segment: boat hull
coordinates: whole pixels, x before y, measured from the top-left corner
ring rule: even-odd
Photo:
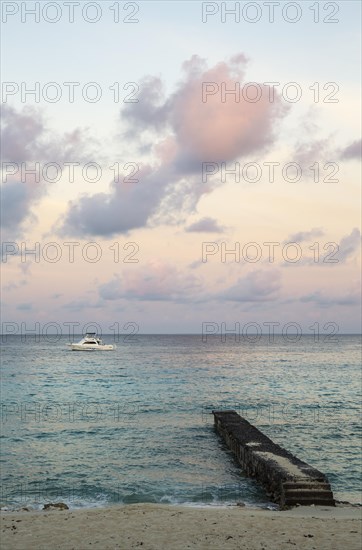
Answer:
[[[100,345],[78,344],[72,343],[74,344],[70,344],[70,347],[72,351],[108,351],[113,350],[116,346],[104,344]]]

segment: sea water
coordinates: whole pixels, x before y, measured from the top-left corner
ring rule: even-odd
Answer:
[[[39,508],[47,502],[65,502],[72,508],[146,502],[192,505],[224,505],[242,502],[249,506],[272,506],[262,488],[253,480],[246,477],[233,456],[213,428],[212,409],[234,409],[276,442],[328,476],[336,499],[361,503],[361,360],[360,336],[338,335],[337,339],[302,336],[294,342],[282,336],[239,339],[230,334],[225,341],[219,336],[183,335],[140,335],[120,338],[115,351],[74,352],[69,350],[66,337],[37,339],[33,337],[7,336],[2,341],[1,430],[1,473],[2,490],[0,505],[10,509],[28,506]],[[113,336],[103,336],[104,342],[113,343]]]

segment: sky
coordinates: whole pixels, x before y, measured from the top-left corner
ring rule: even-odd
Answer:
[[[291,337],[301,331],[327,340],[330,333],[361,333],[360,228],[361,217],[360,2],[204,2],[194,1],[80,2],[2,2],[2,127],[1,235],[2,239],[2,334],[80,332],[93,326],[105,333],[121,332],[158,333],[221,333],[233,330],[245,335],[273,330]]]

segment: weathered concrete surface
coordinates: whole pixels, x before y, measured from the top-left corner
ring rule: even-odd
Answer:
[[[305,505],[315,504],[319,505],[336,506],[327,476],[299,459],[275,443],[233,410],[225,411],[213,411],[216,429],[236,456],[238,461],[248,476],[256,478],[264,487],[270,499],[282,506]]]

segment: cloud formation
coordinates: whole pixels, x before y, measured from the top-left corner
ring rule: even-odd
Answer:
[[[355,291],[337,295],[329,296],[323,292],[319,290],[304,296],[300,298],[300,301],[304,303],[312,303],[321,308],[327,308],[337,306],[360,306],[361,300],[361,294]]]
[[[285,268],[292,268],[297,265],[300,266],[305,265],[317,267],[316,266],[331,264],[344,264],[360,250],[361,242],[361,231],[357,228],[353,228],[351,233],[341,238],[340,242],[338,243],[331,241],[321,243],[319,240],[320,247],[318,250],[317,260],[313,254],[308,257],[302,257],[297,263],[289,262],[284,262],[280,265]],[[310,231],[293,234],[284,243],[295,242],[310,241],[321,235],[325,234],[323,230],[319,228],[315,228]]]
[[[16,308],[19,311],[32,311],[33,307],[34,306],[30,303],[20,303],[22,304],[18,304]]]
[[[200,233],[198,232],[215,233],[223,233],[226,229],[218,223],[215,219],[209,217],[205,217],[185,228],[185,232],[195,232]]]
[[[311,177],[313,176],[313,172],[310,167],[317,163],[327,162],[331,155],[330,138],[322,139],[314,139],[310,138],[307,142],[299,143],[296,146],[294,157],[294,161],[299,164],[303,171],[307,173]]]
[[[6,161],[20,163],[28,161],[45,163],[48,162],[61,162],[84,159],[85,157],[85,139],[84,132],[78,128],[71,132],[60,135],[56,134],[48,128],[44,115],[41,110],[32,107],[26,106],[20,111],[6,104],[2,105],[2,122],[1,126],[2,146],[2,162]]]
[[[231,286],[230,288],[219,294],[219,298],[229,301],[242,302],[262,302],[274,300],[278,297],[279,292],[281,289],[281,276],[279,271],[270,269],[267,271],[257,270],[247,274],[246,276],[239,278],[235,285]]]
[[[224,86],[228,91],[245,81],[246,58],[241,54],[208,69],[205,61],[195,55],[183,64],[183,77],[174,92],[165,98],[162,82],[158,77],[148,77],[143,80],[138,103],[126,103],[120,117],[129,125],[124,137],[136,139],[140,149],[145,147],[143,140],[144,135],[152,135],[153,149],[156,160],[154,164],[143,167],[137,177],[139,181],[131,186],[111,183],[109,192],[81,198],[71,204],[60,225],[61,234],[111,236],[146,226],[153,219],[172,219],[173,214],[182,211],[192,211],[202,195],[211,191],[216,183],[201,183],[202,162],[225,162],[247,155],[252,152],[261,152],[274,142],[277,124],[288,111],[276,92],[273,102],[269,100],[269,89],[261,84],[258,85],[263,92],[258,102],[247,101],[241,94],[239,101],[232,96],[223,101],[221,93]],[[202,97],[205,84],[211,85],[215,93]]]
[[[362,146],[362,140],[360,139],[361,140],[356,140],[342,150],[340,156],[343,159],[355,159],[360,160],[361,158]]]
[[[361,242],[361,233],[358,228],[354,228],[350,234],[342,238],[339,244],[338,258],[339,262],[344,262],[354,254],[358,250],[360,250]]]
[[[296,233],[291,234],[286,240],[285,243],[296,242],[300,242],[309,241],[316,238],[324,235],[324,232],[322,228],[313,228],[309,231],[300,231]]]
[[[126,272],[121,277],[117,274],[109,281],[99,286],[99,295],[102,299],[110,301],[125,299],[129,300],[146,301],[169,301],[184,302],[197,300],[198,294],[201,292],[202,286],[198,278],[193,275],[186,275],[175,267],[165,263],[155,261],[137,269],[132,270],[132,273]]]
[[[2,142],[1,159],[2,163],[14,163],[14,174],[9,173],[13,170],[9,167],[8,175],[3,174],[3,183],[1,187],[2,203],[1,226],[8,231],[2,237],[13,239],[19,235],[23,228],[24,222],[36,219],[31,209],[48,190],[50,183],[44,181],[41,175],[44,164],[55,162],[61,165],[65,161],[73,161],[80,162],[87,158],[87,144],[84,133],[79,129],[60,135],[55,134],[48,129],[43,115],[40,110],[26,106],[20,112],[6,104],[2,108],[1,141]],[[26,173],[25,170],[34,170],[35,163],[39,163],[39,179],[34,174]],[[21,174],[21,166],[24,162],[24,175]]]

